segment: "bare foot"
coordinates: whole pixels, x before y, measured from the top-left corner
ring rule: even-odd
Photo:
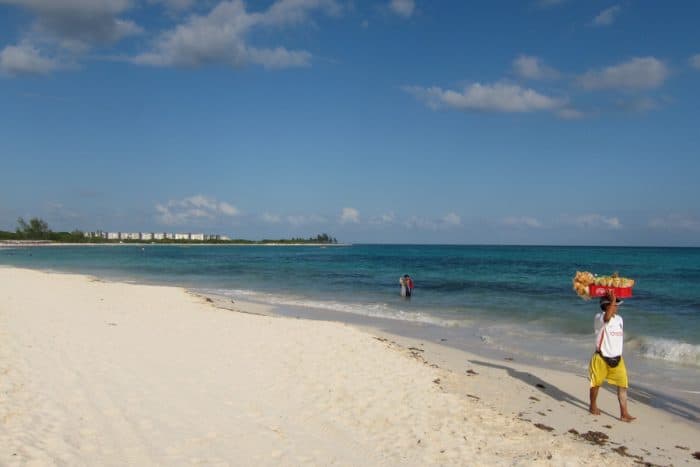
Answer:
[[[631,422],[637,418],[635,417],[628,414],[627,414],[620,417],[620,420],[628,423]]]
[[[590,413],[594,415],[599,415],[601,414],[600,410],[596,407],[590,407],[589,410]]]

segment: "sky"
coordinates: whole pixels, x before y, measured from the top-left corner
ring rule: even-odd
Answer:
[[[0,230],[14,230],[17,218],[42,217],[54,230],[204,232],[248,239],[306,237],[326,232],[343,242],[497,244],[700,246],[700,5],[697,1],[587,0],[454,1],[395,0],[0,0]]]

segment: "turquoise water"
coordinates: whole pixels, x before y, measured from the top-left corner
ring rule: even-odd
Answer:
[[[208,293],[284,306],[312,308],[320,313],[327,312],[370,316],[449,328],[451,333],[469,333],[475,328],[518,329],[522,345],[528,332],[540,339],[568,339],[572,342],[588,345],[597,302],[579,299],[571,289],[571,280],[576,270],[587,270],[600,274],[620,273],[637,281],[634,294],[620,309],[625,321],[626,348],[645,358],[700,368],[700,249],[664,248],[467,246],[401,245],[303,246],[215,246],[113,245],[95,246],[0,249],[0,264],[41,269],[85,273],[107,278],[179,285]],[[416,288],[412,300],[400,298],[398,279],[405,272],[414,278]],[[516,339],[513,333],[501,332],[501,340]]]

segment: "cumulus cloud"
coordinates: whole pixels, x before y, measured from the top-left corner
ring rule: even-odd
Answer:
[[[616,5],[603,10],[593,19],[592,24],[594,26],[599,27],[612,25],[621,11],[621,7],[618,5]]]
[[[413,13],[415,8],[415,4],[414,0],[391,0],[389,6],[390,10],[396,14],[405,18],[410,17]]]
[[[691,66],[699,70],[700,70],[700,54],[697,54],[690,57],[689,62]]]
[[[700,232],[700,218],[692,216],[677,214],[669,214],[669,215],[652,219],[649,223],[649,226],[654,229],[671,230],[684,230],[694,232]]]
[[[320,9],[333,16],[340,13],[340,7],[335,0],[278,0],[263,12],[248,12],[245,3],[241,0],[221,1],[207,15],[192,15],[182,24],[160,34],[153,44],[151,50],[135,56],[131,60],[137,64],[155,66],[184,66],[191,67],[221,63],[235,67],[239,67],[249,64],[256,64],[268,68],[284,68],[310,65],[311,54],[303,50],[290,50],[281,46],[266,48],[255,47],[248,43],[248,36],[257,30],[264,28],[278,28],[283,26],[300,24],[308,20],[311,13]]]
[[[340,216],[340,222],[344,224],[347,223],[360,223],[360,215],[358,210],[354,208],[350,207],[344,207]]]
[[[45,74],[58,68],[58,63],[53,59],[43,57],[38,49],[29,43],[21,43],[16,46],[6,46],[0,53],[0,72],[13,76],[23,74]]]
[[[504,83],[486,84],[474,83],[466,86],[463,90],[445,90],[439,87],[431,87],[427,88],[416,86],[405,86],[403,89],[417,98],[433,109],[449,108],[466,111],[486,111],[511,113],[516,112],[528,112],[558,109],[565,104],[566,100],[543,95],[531,89],[523,88],[517,85]]]
[[[531,217],[523,216],[519,217],[515,216],[511,216],[503,219],[502,224],[513,227],[518,227],[541,228],[542,224],[538,219]]]
[[[540,58],[534,56],[520,55],[513,62],[513,69],[517,75],[523,78],[536,80],[555,79],[559,77],[560,73],[556,70],[544,64]]]
[[[66,48],[78,50],[83,50],[98,44],[105,44],[112,43],[128,36],[140,33],[142,29],[132,21],[119,16],[133,6],[131,0],[0,0],[0,3],[18,6],[31,11],[36,17],[33,27],[33,33],[50,37]]]
[[[656,88],[663,84],[669,74],[667,66],[661,61],[653,57],[643,57],[639,58],[633,58],[628,61],[599,70],[591,70],[582,75],[578,78],[578,82],[583,88],[588,90],[607,89],[635,90]]]
[[[164,204],[158,203],[155,207],[157,215],[156,218],[160,223],[168,225],[179,225],[193,223],[204,219],[209,220],[213,220],[225,217],[233,217],[240,214],[239,210],[231,204],[201,195],[196,195],[179,200],[171,200]]]
[[[618,217],[609,217],[594,213],[577,216],[569,219],[568,222],[578,227],[587,228],[600,228],[616,230],[621,229],[623,226]]]

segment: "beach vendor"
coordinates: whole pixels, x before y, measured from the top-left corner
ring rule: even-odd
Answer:
[[[596,403],[599,390],[603,382],[607,380],[608,383],[617,386],[617,393],[620,409],[620,420],[630,422],[637,418],[630,415],[627,406],[627,398],[628,378],[624,360],[622,356],[623,344],[623,318],[617,314],[618,306],[623,302],[616,297],[613,290],[609,290],[606,296],[600,299],[601,312],[597,313],[594,319],[594,325],[596,336],[596,345],[595,350],[589,364],[590,390],[589,394],[590,400],[589,412],[594,415],[599,415],[600,411]]]

